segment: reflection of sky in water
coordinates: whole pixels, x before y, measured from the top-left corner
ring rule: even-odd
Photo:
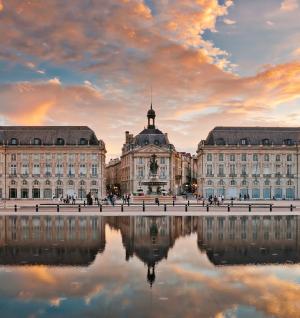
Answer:
[[[95,237],[106,242],[102,253],[98,253],[90,265],[69,266],[65,259],[63,264],[49,266],[43,263],[44,255],[33,265],[28,264],[19,266],[12,264],[0,267],[0,303],[1,317],[112,317],[116,316],[127,317],[214,317],[218,318],[233,317],[300,317],[299,297],[300,293],[299,281],[300,266],[296,264],[278,265],[248,264],[216,266],[208,259],[205,248],[214,253],[220,245],[216,242],[205,241],[209,229],[205,228],[205,218],[196,218],[196,222],[190,218],[150,218],[137,219],[124,217],[119,219],[113,218],[101,221],[103,234]],[[279,254],[288,249],[291,257],[291,249],[299,255],[299,240],[298,225],[289,242],[283,239],[276,242],[271,239],[267,242],[257,241],[257,245],[266,246],[272,258],[273,248]],[[251,239],[243,241],[223,242],[223,248],[215,252],[225,258],[229,255],[226,261],[235,260],[235,254],[251,245]],[[26,249],[33,245],[29,237],[24,241],[2,243],[7,252],[1,251],[2,263],[6,258],[20,261],[17,256],[12,256],[14,249],[20,249],[26,262]],[[77,261],[74,252],[75,245],[85,245],[85,249],[91,249],[94,245],[88,241],[76,241],[76,234],[72,234],[75,241],[70,242],[66,239],[60,244],[70,247],[67,251]],[[147,263],[152,264],[153,259],[157,261],[155,265],[155,278],[150,286]],[[155,222],[158,230],[148,231]],[[80,248],[79,253],[86,256],[86,251]],[[296,217],[292,222],[299,223]],[[22,244],[27,248],[21,249]],[[14,245],[12,249],[7,248]],[[96,230],[101,231],[101,227]]]

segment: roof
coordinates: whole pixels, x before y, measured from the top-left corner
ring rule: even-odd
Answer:
[[[294,145],[300,141],[300,127],[230,127],[218,126],[213,129],[208,135],[205,141],[205,145],[213,145],[218,144],[220,145],[225,144],[232,145],[243,144],[242,140],[244,140],[245,144],[256,145],[264,144],[277,145],[281,145],[285,144],[290,145]]]
[[[101,145],[105,147],[103,140],[98,140],[93,130],[86,126],[0,126],[0,143],[4,144],[13,145],[14,143],[17,145],[30,145],[34,144],[34,140],[36,139],[40,140],[40,145],[49,145],[58,144],[58,140],[63,141],[62,144],[69,145]]]
[[[147,128],[142,131],[137,135],[134,138],[134,144],[137,145],[142,146],[150,144],[153,144],[161,146],[162,145],[168,145],[170,144],[167,136],[160,131],[160,130],[155,128],[151,129],[152,128]]]

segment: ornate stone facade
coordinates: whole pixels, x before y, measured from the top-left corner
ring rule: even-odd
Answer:
[[[219,196],[223,194],[225,198],[276,199],[299,199],[299,152],[300,128],[268,127],[216,127],[209,134],[207,138],[199,143],[197,152],[198,162],[198,194],[204,197],[215,195]]]
[[[83,126],[20,126],[16,127],[8,126],[2,126],[0,130],[0,195],[2,199],[50,199],[54,196],[59,197],[61,196],[74,195],[79,198],[85,198],[87,192],[91,191],[95,197],[102,198],[105,194],[105,180],[104,176],[105,162],[105,145],[102,140],[98,140],[95,134],[90,128]]]
[[[128,132],[125,133],[125,142],[122,149],[121,162],[121,181],[120,179],[122,193],[143,193],[145,194],[161,192],[174,192],[174,186],[175,182],[174,173],[174,161],[175,147],[168,141],[168,136],[155,127],[155,119],[156,115],[151,104],[151,107],[147,113],[148,125],[142,132],[135,136],[134,136]],[[156,161],[158,165],[157,174],[155,177],[150,170],[150,163],[151,159],[154,154],[156,155]]]

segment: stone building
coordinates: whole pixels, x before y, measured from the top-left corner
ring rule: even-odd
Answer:
[[[111,159],[107,165],[106,166],[106,188],[107,192],[112,193],[120,194],[120,190],[121,170],[121,162],[119,158],[114,158],[116,159]]]
[[[121,163],[121,193],[140,193],[147,194],[167,192],[174,192],[174,168],[173,170],[175,149],[169,141],[167,134],[156,128],[155,123],[156,114],[151,105],[151,106],[147,114],[148,123],[147,128],[141,131],[138,135],[134,136],[127,131],[125,134],[125,142],[122,148]],[[151,162],[157,165],[155,173],[151,172]]]
[[[54,196],[58,197],[70,195],[75,195],[79,198],[85,198],[87,192],[91,191],[94,196],[99,198],[105,195],[104,175],[106,146],[102,140],[98,140],[94,132],[89,128],[85,126],[2,126],[0,129],[0,198],[5,199],[50,199]]]
[[[224,195],[226,198],[275,199],[299,199],[299,151],[300,131],[300,127],[215,127],[208,135],[206,139],[201,141],[198,146],[197,152],[198,164],[198,194],[204,197],[208,197],[211,195]]]

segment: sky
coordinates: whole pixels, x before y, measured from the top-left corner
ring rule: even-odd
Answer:
[[[0,0],[0,125],[89,125],[96,133],[98,138],[104,140],[108,152],[107,159],[120,155],[125,130],[137,135],[146,125],[146,113],[149,108],[152,88],[153,106],[157,115],[157,127],[169,135],[170,142],[180,151],[196,152],[197,145],[216,126],[299,126],[300,112],[300,0],[241,0],[237,1],[221,0],[44,0]]]

